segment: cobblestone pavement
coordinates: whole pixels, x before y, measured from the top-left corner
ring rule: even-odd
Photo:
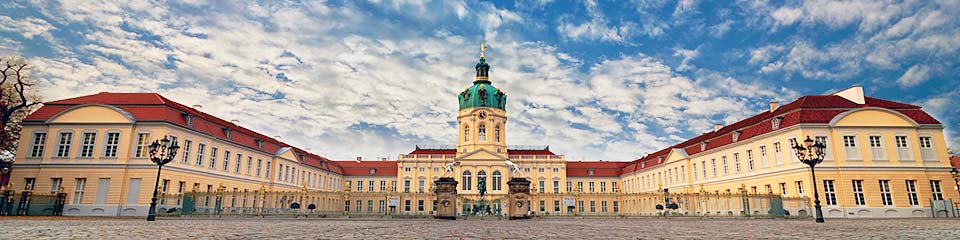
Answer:
[[[0,239],[267,239],[628,239],[864,239],[960,239],[960,219],[947,219],[828,220],[826,224],[815,224],[812,219],[796,220],[770,219],[541,219],[515,221],[489,220],[465,220],[449,221],[427,220],[369,220],[347,219],[160,219],[156,222],[148,223],[141,219],[88,218],[0,218]]]

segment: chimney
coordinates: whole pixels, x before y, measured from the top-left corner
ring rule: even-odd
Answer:
[[[235,125],[238,125],[239,124],[239,120],[235,119],[233,119],[229,121]]]
[[[357,156],[356,158],[356,162],[359,162],[357,163],[361,162],[362,158],[361,156]]]
[[[381,160],[382,161],[387,161],[387,158],[386,157],[382,157]]]
[[[715,132],[720,130],[723,126],[723,124],[716,124],[714,125],[714,129],[713,131]]]
[[[191,106],[193,107],[191,108],[193,108],[199,111],[202,110],[202,105],[196,104]]]
[[[283,138],[279,135],[276,135],[272,137],[276,138],[274,139],[280,140]]]
[[[780,108],[780,104],[779,101],[770,101],[770,112],[773,112]]]

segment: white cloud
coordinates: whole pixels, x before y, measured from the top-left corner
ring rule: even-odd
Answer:
[[[916,86],[930,78],[930,67],[925,65],[919,64],[911,67],[896,81],[904,88]]]
[[[48,32],[56,28],[43,19],[32,17],[27,17],[18,19],[14,19],[8,16],[4,16],[0,15],[0,31],[4,31],[20,33],[24,37],[28,39],[33,39],[35,36],[40,35],[48,39],[50,38]]]

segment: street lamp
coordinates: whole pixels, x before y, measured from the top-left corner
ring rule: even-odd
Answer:
[[[152,199],[147,218],[147,221],[154,221],[156,216],[156,208],[158,191],[162,166],[172,161],[174,158],[179,148],[178,144],[174,140],[173,142],[165,136],[163,139],[155,141],[149,145],[149,155],[152,162],[158,165],[157,177],[156,180]]]
[[[815,177],[815,166],[822,162],[825,154],[824,150],[826,147],[824,143],[816,142],[808,136],[803,142],[803,145],[794,142],[792,148],[795,149],[798,159],[803,163],[809,165],[811,173],[813,189],[814,189],[816,220],[817,223],[822,223],[824,222],[818,193],[816,175]]]
[[[952,168],[950,172],[955,182],[956,189],[958,193],[959,196],[960,194],[960,170],[959,172],[956,168]]]

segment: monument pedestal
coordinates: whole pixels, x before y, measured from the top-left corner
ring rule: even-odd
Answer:
[[[442,177],[435,181],[434,180],[435,188],[434,192],[437,198],[437,203],[436,210],[434,217],[438,219],[456,220],[457,184],[459,183],[450,177]]]
[[[508,214],[510,220],[519,219],[530,219],[530,208],[529,204],[530,196],[530,181],[524,178],[512,178],[507,183],[509,187],[508,204],[509,209]]]

